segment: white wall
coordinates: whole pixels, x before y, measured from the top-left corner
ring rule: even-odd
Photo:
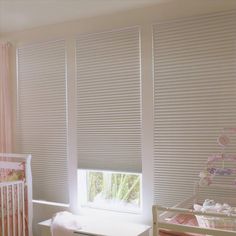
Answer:
[[[74,88],[75,78],[75,38],[77,34],[104,31],[116,28],[120,28],[137,25],[141,26],[141,54],[142,65],[141,69],[142,77],[142,86],[143,106],[142,110],[143,126],[143,195],[144,202],[143,203],[144,211],[141,220],[145,223],[151,223],[151,208],[153,200],[153,178],[152,167],[153,145],[153,115],[152,106],[153,102],[152,58],[152,24],[160,21],[193,15],[197,15],[209,12],[214,12],[228,10],[236,7],[236,4],[227,4],[227,1],[216,1],[208,2],[204,4],[200,3],[196,0],[189,3],[185,1],[168,2],[165,4],[157,5],[153,7],[124,12],[119,14],[109,15],[97,17],[59,24],[42,27],[30,30],[3,35],[0,39],[12,41],[14,48],[36,42],[65,38],[67,43],[68,77],[68,83],[69,89]],[[73,149],[76,136],[72,127],[68,127],[71,135],[69,141],[69,166],[71,169],[69,178],[72,191],[70,193],[70,200],[73,207],[75,203],[76,194],[73,190],[73,186],[76,185],[76,150]],[[63,208],[59,208],[38,204],[34,204],[34,235],[37,235],[38,229],[36,225],[37,222],[48,218],[58,210],[64,210]],[[69,100],[69,119],[72,124],[74,121],[74,99],[75,93],[70,93],[68,98]],[[15,115],[16,93],[16,82],[14,50],[13,51],[13,79],[12,81],[14,98],[13,96],[14,105],[13,110]]]
[[[68,211],[68,208],[66,207],[62,207],[51,205],[35,203],[33,203],[33,211],[34,215],[33,222],[33,235],[35,236],[40,235],[39,232],[40,232],[40,228],[37,224],[37,223],[50,218],[59,211]]]

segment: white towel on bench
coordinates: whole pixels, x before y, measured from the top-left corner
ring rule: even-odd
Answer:
[[[73,235],[73,231],[76,230],[80,229],[81,227],[76,216],[68,212],[64,211],[65,212],[60,212],[56,214],[54,218],[52,220],[51,226],[51,230],[52,236],[71,236]]]

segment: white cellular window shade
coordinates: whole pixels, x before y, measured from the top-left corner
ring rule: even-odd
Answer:
[[[62,203],[68,203],[68,187],[67,164],[67,108],[66,85],[65,43],[62,39],[58,41],[48,42],[36,44],[24,47],[18,49],[18,98],[17,129],[18,139],[17,137],[18,149],[21,153],[32,153],[33,194],[34,200],[43,200]]]
[[[77,138],[78,162],[78,168],[85,169],[92,169],[122,171],[133,172],[141,172],[141,90],[140,86],[141,82],[140,73],[140,51],[139,30],[138,26],[133,28],[124,29],[108,32],[98,33],[94,34],[82,35],[77,38]]]
[[[236,19],[235,11],[219,14],[214,14],[166,22],[154,25],[153,30],[154,79],[154,198],[156,202],[168,205],[172,205],[193,194],[193,183],[198,180],[199,173],[204,167],[209,155],[221,152],[216,140],[223,127],[236,127],[236,29],[235,25]],[[229,149],[230,152],[235,153],[235,149]]]

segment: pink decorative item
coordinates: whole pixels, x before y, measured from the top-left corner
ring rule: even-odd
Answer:
[[[214,154],[208,158],[204,171],[200,172],[199,177],[200,177],[199,184],[201,186],[207,186],[211,184],[215,176],[231,176],[236,174],[236,168],[232,166],[232,162],[236,162],[236,155],[229,154],[225,154],[224,152],[225,147],[229,146],[230,140],[230,139],[228,135],[231,133],[236,134],[236,128],[223,128],[223,133],[219,136],[217,140],[222,149],[222,153]],[[232,185],[236,185],[236,180],[231,184]],[[224,164],[228,161],[227,165]],[[221,166],[220,164],[219,162],[221,162]]]
[[[225,128],[223,129],[225,133],[226,132],[236,133],[236,128]]]
[[[223,147],[226,147],[230,142],[230,141],[228,137],[229,136],[223,135],[221,135],[217,138],[219,139],[217,140],[219,145]]]

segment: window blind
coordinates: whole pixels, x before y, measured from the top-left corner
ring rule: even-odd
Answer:
[[[32,154],[33,193],[34,200],[43,200],[62,203],[68,203],[67,162],[67,109],[65,69],[65,42],[61,39],[60,41],[46,42],[23,47],[17,50],[18,54],[18,115],[17,119],[18,147],[20,152]]]
[[[236,16],[235,12],[223,12],[225,13],[212,14],[166,22],[154,25],[153,30],[154,80],[154,198],[156,202],[167,205],[172,205],[193,194],[193,183],[198,180],[199,171],[203,170],[208,157],[214,153],[220,153],[221,150],[217,144],[217,138],[223,127],[236,127],[236,79],[236,30],[235,26]],[[235,149],[228,149],[235,153]]]
[[[135,27],[133,28],[123,29],[107,32],[83,35],[79,36],[77,41],[77,133],[78,167],[82,169],[92,169],[122,171],[133,172],[141,172],[141,120],[140,55],[139,28]]]

